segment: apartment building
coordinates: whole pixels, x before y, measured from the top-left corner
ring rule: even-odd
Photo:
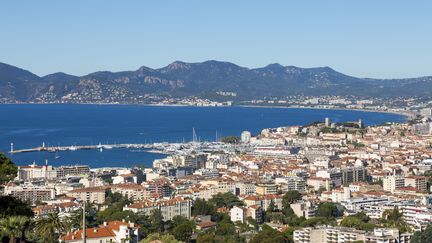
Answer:
[[[185,217],[189,219],[191,218],[191,214],[192,200],[180,197],[175,197],[177,198],[156,201],[146,200],[130,204],[125,206],[122,210],[128,210],[132,211],[136,213],[143,213],[149,216],[153,210],[157,209],[161,211],[163,216],[164,220],[172,220],[176,216],[181,216]]]
[[[106,188],[104,187],[90,187],[88,188],[81,188],[72,190],[66,193],[67,196],[72,197],[73,197],[80,200],[80,201],[84,201],[90,203],[103,204],[105,201]]]
[[[63,178],[69,176],[75,176],[84,175],[88,175],[90,172],[89,166],[83,165],[76,165],[74,166],[61,166],[56,168],[57,176],[59,178]]]
[[[278,191],[277,185],[273,183],[263,183],[256,185],[256,194],[261,195],[276,194]]]
[[[395,190],[405,187],[405,180],[403,176],[397,175],[390,175],[392,176],[387,176],[383,178],[383,189],[384,191],[393,192],[391,193],[395,192]]]
[[[427,177],[423,176],[408,176],[404,178],[405,180],[405,187],[412,187],[421,192],[427,191]]]
[[[376,228],[373,232],[369,232],[362,230],[357,230],[353,228],[341,227],[324,226],[320,226],[315,228],[304,228],[296,230],[295,229],[293,238],[295,243],[347,243],[355,241],[362,241],[368,243],[408,243],[410,239],[411,235],[409,234],[399,234],[399,230],[394,228]]]
[[[274,205],[279,209],[282,209],[282,195],[274,194],[268,194],[266,195],[253,195],[247,196],[243,198],[243,202],[248,206],[256,205],[262,207],[266,211],[273,200]]]
[[[162,196],[163,197],[170,197],[172,193],[172,188],[169,181],[168,180],[160,179],[154,179],[156,180],[148,181],[143,184],[147,191],[152,194],[158,194]]]
[[[292,176],[288,177],[275,178],[275,183],[280,186],[281,190],[286,192],[287,191],[296,190],[300,192],[306,192],[306,183],[305,179],[300,177],[295,176]]]
[[[111,190],[113,193],[116,192],[121,194],[129,199],[133,201],[138,201],[146,199],[149,195],[149,193],[146,188],[142,185],[130,183],[126,183],[128,184],[119,184],[113,185],[111,186]]]
[[[4,194],[7,195],[20,199],[22,201],[34,203],[38,201],[46,201],[51,200],[55,198],[55,192],[54,188],[48,187],[42,187],[24,184],[19,186],[14,185],[6,186],[4,189]]]
[[[256,192],[256,187],[254,183],[250,182],[236,182],[235,186],[236,188],[236,195],[254,195]]]
[[[367,169],[363,166],[356,166],[352,167],[346,167],[341,169],[337,168],[333,168],[325,170],[321,170],[316,173],[316,177],[325,178],[329,179],[332,186],[335,187],[342,185],[348,185],[353,182],[364,181],[368,180],[367,179]]]

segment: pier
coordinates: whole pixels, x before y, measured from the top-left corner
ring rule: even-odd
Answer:
[[[111,144],[87,145],[83,145],[75,146],[77,145],[67,146],[47,146],[46,147],[44,143],[42,146],[38,147],[23,149],[15,149],[11,146],[10,154],[24,153],[35,152],[50,152],[65,151],[88,150],[92,150],[97,149],[101,150],[108,149],[128,148],[141,149],[157,149],[155,150],[163,149],[164,146],[161,144]]]

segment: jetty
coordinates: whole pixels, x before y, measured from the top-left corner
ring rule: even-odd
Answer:
[[[145,144],[110,144],[88,145],[83,145],[61,146],[47,146],[43,145],[38,147],[22,149],[13,149],[13,145],[11,143],[11,150],[8,152],[11,154],[23,153],[36,152],[52,152],[65,151],[88,150],[92,150],[96,149],[100,150],[107,149],[131,148],[136,149],[148,149],[161,150],[165,147],[158,143],[153,143],[151,144],[147,143]]]

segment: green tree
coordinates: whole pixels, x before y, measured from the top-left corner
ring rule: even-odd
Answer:
[[[17,176],[17,166],[8,158],[1,152],[0,153],[0,185],[13,179]]]
[[[153,233],[149,235],[144,239],[139,242],[142,243],[148,243],[155,242],[159,241],[165,243],[181,243],[181,241],[176,240],[174,236],[169,234]]]
[[[211,215],[215,214],[216,211],[214,205],[207,202],[206,200],[198,198],[199,199],[196,199],[193,205],[192,211],[192,215],[194,216],[201,215]]]
[[[219,235],[230,235],[235,233],[235,227],[233,223],[222,222],[217,226],[216,230],[216,234]]]
[[[288,191],[282,198],[282,210],[283,214],[287,217],[295,216],[294,212],[291,208],[290,205],[295,202],[301,199],[302,197],[302,196],[299,191],[293,190],[292,191]]]
[[[377,225],[370,223],[369,222],[370,219],[369,218],[365,213],[361,212],[354,215],[348,216],[342,219],[341,223],[340,221],[340,226],[353,228],[361,230],[373,231],[372,230],[377,227]]]
[[[264,224],[261,231],[251,239],[250,243],[284,243],[288,242],[283,233],[276,230],[265,224]]]
[[[283,197],[282,204],[285,205],[293,203],[301,199],[302,197],[302,195],[296,190],[290,190],[292,191],[288,191]]]
[[[294,243],[293,235],[295,228],[293,227],[288,227],[283,233],[288,243]]]
[[[318,217],[331,218],[335,218],[339,217],[343,215],[343,213],[342,211],[338,209],[337,204],[329,202],[323,202],[318,205],[317,212],[316,216]]]
[[[191,238],[194,227],[192,223],[186,222],[184,222],[174,227],[172,232],[175,238],[178,240],[186,242],[189,242]]]
[[[403,220],[403,214],[399,211],[397,207],[393,208],[395,209],[385,210],[381,219],[380,220],[382,226],[387,227],[394,227],[398,228],[401,233],[407,232],[412,230],[410,226]]]
[[[161,210],[157,209],[155,209],[150,212],[151,228],[150,228],[152,232],[157,232],[162,233],[164,230],[165,225],[164,223],[163,216]]]
[[[9,217],[0,219],[0,240],[5,243],[6,239],[8,239],[10,243],[14,243],[18,241],[21,242],[26,242],[26,235],[28,230],[29,230],[31,222],[30,218],[29,218],[25,216],[11,216]]]
[[[312,217],[314,218],[309,218],[304,220],[299,223],[299,226],[304,227],[313,227],[319,225],[336,225],[336,221],[334,218],[318,217]]]
[[[79,209],[71,213],[71,216],[64,219],[64,223],[67,230],[74,229],[79,229],[83,227],[82,213],[82,209]],[[85,211],[86,225],[88,227],[94,227],[102,223],[103,223],[103,219],[98,219],[97,215],[97,211],[94,204],[88,203],[86,203],[86,213]]]
[[[36,221],[36,225],[35,229],[38,234],[43,237],[46,242],[53,243],[51,242],[56,242],[60,235],[66,233],[66,228],[67,228],[63,220],[59,217],[59,213],[57,212],[53,212],[44,217],[42,217]]]
[[[384,220],[393,221],[398,221],[402,219],[403,214],[399,212],[398,208],[395,207],[394,209],[388,209],[384,211],[382,217]]]
[[[198,234],[196,242],[199,243],[212,243],[216,242],[216,237],[214,231],[208,230],[199,234]]]
[[[290,206],[290,204],[295,202],[301,199],[302,197],[302,195],[296,190],[292,190],[290,191],[289,191],[283,196],[282,201],[282,209],[285,216],[289,217],[293,215],[294,215],[294,213]]]
[[[24,216],[33,217],[34,214],[29,204],[24,202],[14,197],[8,196],[0,196],[0,218],[4,218],[10,216],[20,216],[18,215]]]
[[[236,136],[225,136],[227,137],[223,137],[221,140],[221,142],[226,143],[234,144],[238,144],[241,140],[240,137]]]
[[[112,193],[111,190],[107,190],[106,194],[105,205],[108,207],[102,211],[97,211],[95,221],[99,224],[105,221],[123,220],[134,221],[137,219],[134,213],[130,211],[123,211],[123,207],[127,204],[130,204],[132,201],[118,192]]]
[[[425,230],[421,231],[416,231],[413,235],[410,241],[412,243],[428,243],[432,242],[432,227],[430,224]]]
[[[105,205],[110,206],[117,205],[121,205],[122,208],[124,205],[132,203],[132,201],[128,199],[128,198],[117,192],[112,193],[112,191],[111,190],[107,190],[106,193]]]
[[[266,211],[269,212],[273,212],[277,211],[277,208],[274,202],[274,200],[271,200],[269,206],[268,206]]]
[[[225,207],[230,208],[234,206],[241,206],[245,204],[240,200],[239,200],[237,196],[230,192],[226,192],[228,193],[219,193],[213,196],[209,201],[209,202],[219,208],[220,207]]]

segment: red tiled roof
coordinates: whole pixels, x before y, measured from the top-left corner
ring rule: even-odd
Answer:
[[[108,227],[105,227],[101,228],[92,228],[86,229],[86,239],[97,238],[101,238],[114,237],[116,236],[112,229]],[[70,233],[63,237],[61,238],[65,241],[79,240],[83,238],[82,237],[83,230],[78,230],[78,231],[71,233]]]
[[[199,227],[203,229],[204,228],[208,228],[213,227],[217,225],[215,222],[209,221],[204,221],[206,222],[201,222],[197,224],[197,227]]]

